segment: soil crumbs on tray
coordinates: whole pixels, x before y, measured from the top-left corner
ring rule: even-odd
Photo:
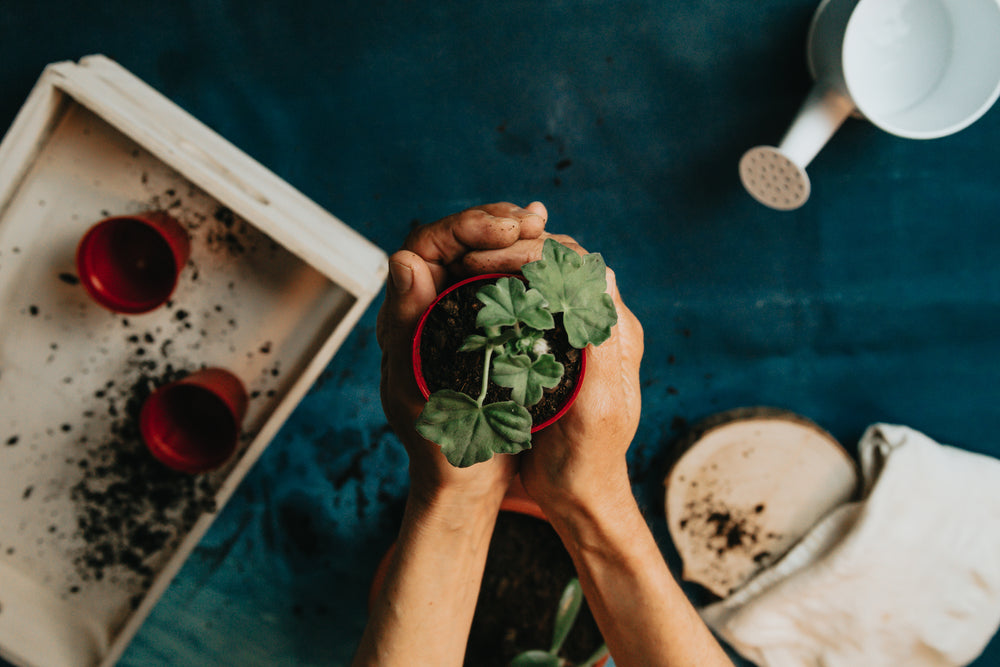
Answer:
[[[86,546],[73,558],[77,573],[83,581],[100,581],[113,572],[118,576],[123,571],[142,590],[148,588],[156,569],[151,560],[174,547],[203,513],[215,511],[214,489],[209,477],[173,471],[154,458],[142,442],[137,419],[143,402],[154,389],[188,374],[168,366],[157,376],[144,374],[116,392],[113,384],[101,393],[108,402],[108,413],[115,417],[110,426],[110,438],[93,444],[82,435],[80,444],[85,447],[86,455],[77,461],[83,477],[70,489],[71,497],[78,506],[77,528]]]
[[[138,416],[143,402],[154,389],[204,366],[206,345],[226,346],[228,336],[245,325],[238,317],[238,299],[224,305],[185,299],[183,289],[194,286],[199,297],[208,286],[232,299],[239,291],[237,267],[267,261],[280,247],[269,237],[169,169],[138,175],[149,197],[138,210],[162,210],[176,217],[189,231],[192,245],[202,250],[183,269],[175,299],[167,302],[155,325],[147,326],[140,317],[119,319],[124,344],[95,339],[92,354],[56,380],[67,393],[84,384],[80,412],[63,421],[26,430],[20,425],[0,435],[0,451],[40,450],[39,459],[47,458],[46,440],[70,441],[65,461],[69,473],[22,489],[21,498],[32,512],[30,530],[47,531],[37,540],[39,561],[53,553],[68,560],[65,567],[45,579],[66,576],[59,585],[63,596],[114,593],[122,589],[135,607],[196,522],[216,510],[215,496],[228,468],[199,475],[175,472],[155,459],[146,448],[139,433]],[[251,400],[276,395],[273,386],[283,371],[277,357],[247,386]],[[270,340],[257,340],[247,349],[229,340],[230,355],[277,355]],[[79,276],[60,264],[51,275],[61,289],[80,286]],[[46,341],[50,352],[45,364],[56,363],[75,346]],[[22,311],[25,316],[47,322],[55,316],[32,304]],[[74,320],[68,335],[91,337],[92,331],[80,328]],[[85,317],[88,310],[82,307],[79,312],[56,313],[70,320]],[[16,547],[4,542],[1,553],[13,557]],[[69,496],[71,514],[63,515],[62,502]],[[241,442],[251,442],[256,433],[243,431]],[[101,218],[128,212],[100,210]],[[25,548],[18,551],[27,561],[33,558]],[[107,374],[95,384],[91,381],[97,373]],[[140,148],[133,149],[132,158],[141,158]],[[15,256],[22,252],[16,246],[9,251]],[[57,509],[44,506],[52,499]]]

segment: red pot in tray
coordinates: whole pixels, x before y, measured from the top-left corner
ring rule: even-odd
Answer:
[[[78,244],[76,255],[77,270],[82,286],[97,303],[115,312],[127,314],[138,314],[150,311],[166,303],[175,289],[179,275],[186,263],[190,253],[190,242],[186,229],[175,219],[163,211],[148,211],[143,213],[110,217],[98,222],[87,231]]]

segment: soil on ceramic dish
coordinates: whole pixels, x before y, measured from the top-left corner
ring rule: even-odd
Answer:
[[[564,588],[576,574],[572,561],[553,528],[547,523],[534,517],[504,510],[499,515],[490,546],[483,580],[466,651],[465,662],[466,667],[506,667],[515,656],[526,650],[548,650],[551,645],[556,609]],[[585,661],[603,642],[601,634],[585,601],[560,654],[574,663]]]
[[[484,306],[475,296],[479,289],[487,283],[478,281],[461,286],[443,298],[429,314],[424,325],[420,347],[423,375],[431,392],[443,389],[457,390],[475,398],[481,391],[484,352],[458,352],[468,335],[479,332],[475,324],[477,313]],[[540,402],[528,408],[535,425],[541,424],[557,414],[574,393],[582,361],[582,352],[570,345],[561,324],[561,314],[555,314],[556,328],[545,332],[545,337],[553,356],[566,367],[561,383],[552,389],[546,389]],[[488,388],[486,403],[510,400],[511,390],[491,384]]]

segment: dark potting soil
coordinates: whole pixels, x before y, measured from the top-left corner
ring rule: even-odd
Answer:
[[[563,591],[576,573],[571,559],[553,528],[546,522],[520,513],[504,511],[500,513],[490,546],[483,580],[471,629],[465,659],[466,667],[506,667],[515,656],[526,650],[548,650],[551,645],[556,610]],[[575,663],[585,661],[603,642],[601,634],[585,601],[561,652],[562,656]]]
[[[474,296],[486,282],[472,282],[458,288],[442,299],[426,318],[422,335],[420,349],[423,375],[431,392],[443,389],[452,389],[476,398],[481,390],[484,352],[459,352],[468,335],[479,332],[475,323],[477,314],[484,305]],[[555,389],[546,389],[540,402],[528,408],[535,425],[542,423],[558,413],[575,389],[582,361],[582,352],[570,345],[561,324],[561,315],[556,314],[556,328],[544,333],[553,356],[566,367],[562,381]],[[488,388],[486,403],[510,400],[511,390],[491,383]]]
[[[141,590],[146,590],[155,574],[154,560],[165,550],[174,547],[203,513],[215,511],[214,486],[209,477],[192,475],[171,470],[154,458],[142,443],[138,422],[142,404],[154,389],[184,376],[188,372],[168,367],[157,375],[143,374],[117,396],[110,393],[114,386],[100,392],[108,399],[110,411],[118,398],[124,405],[113,409],[115,418],[111,425],[111,438],[105,441],[79,443],[85,447],[86,456],[79,459],[82,477],[69,491],[78,508],[77,528],[86,545],[74,558],[78,575],[85,581],[100,580],[122,568]]]

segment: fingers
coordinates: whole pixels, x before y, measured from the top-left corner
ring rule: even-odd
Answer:
[[[612,337],[617,336],[622,340],[624,348],[623,352],[629,362],[633,363],[637,369],[644,351],[644,332],[640,322],[622,300],[617,284],[616,275],[612,269],[606,268],[607,291],[612,297],[618,316],[618,321],[612,332]]]
[[[383,407],[390,424],[406,445],[421,441],[413,430],[413,424],[422,404],[422,399],[414,377],[411,354],[413,337],[417,323],[437,294],[429,265],[413,252],[403,250],[391,255],[389,262],[389,277],[386,288],[386,297],[378,315],[376,330],[377,340],[383,351],[381,393]]]
[[[618,290],[618,278],[611,269],[607,267],[604,274],[608,284],[607,291],[615,305],[615,310],[618,314],[618,322],[611,331],[611,337],[621,343],[622,349],[618,351],[625,357],[625,361],[634,364],[637,370],[644,350],[643,334],[642,325],[622,299],[622,295]],[[592,352],[597,349],[593,348]]]
[[[409,350],[409,340],[420,317],[436,297],[437,291],[430,266],[418,255],[407,250],[401,250],[389,257],[389,278],[386,289],[386,298],[378,317],[377,328],[377,337],[380,345],[386,350],[402,349]]]
[[[545,232],[537,238],[520,240],[509,247],[499,250],[486,250],[471,252],[462,258],[460,274],[473,275],[487,273],[518,273],[523,265],[541,258],[544,241],[551,238],[582,255],[588,254],[586,250],[570,236]],[[612,335],[624,338],[628,349],[628,356],[637,365],[643,354],[643,333],[642,326],[629,308],[625,305],[619,292],[615,273],[612,269],[606,268],[607,291],[612,297],[619,316],[619,323],[613,330]]]
[[[540,235],[544,232],[544,226],[548,219],[548,214],[547,209],[542,202],[534,201],[526,206],[525,210],[535,214],[538,219],[525,219],[522,224],[522,227],[527,229],[528,233],[522,235],[522,238],[534,238]],[[541,220],[540,226],[536,221]]]
[[[527,263],[541,259],[543,246],[546,239],[551,238],[572,249],[581,255],[588,254],[573,238],[566,235],[544,233],[535,238],[522,239],[503,249],[483,250],[470,252],[462,257],[460,265],[453,268],[456,273],[463,276],[497,272],[510,273],[520,272],[522,266]]]
[[[500,249],[507,248],[522,239],[538,238],[543,232],[547,217],[547,209],[539,202],[534,202],[525,209],[509,203],[496,203],[470,209],[454,214],[434,223],[416,228],[407,239],[403,247],[420,256],[430,265],[437,287],[444,287],[445,269],[471,251]]]
[[[639,321],[622,300],[614,271],[607,267],[606,271],[607,291],[611,296],[618,316],[616,325],[612,328],[611,337],[599,346],[590,346],[587,351],[587,374],[589,379],[583,384],[580,395],[596,401],[601,402],[608,396],[625,396],[629,399],[628,408],[633,407],[631,401],[639,401],[639,370],[644,350],[643,330]],[[601,414],[595,407],[590,406],[592,414]],[[607,386],[616,387],[617,391],[608,391]],[[615,409],[623,410],[626,406],[622,405]]]

